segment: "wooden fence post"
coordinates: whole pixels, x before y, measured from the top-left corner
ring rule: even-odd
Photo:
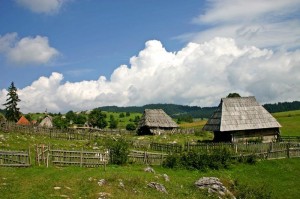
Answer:
[[[288,142],[286,146],[287,150],[287,158],[290,158],[290,143]]]
[[[83,161],[83,147],[80,154],[80,167],[82,167]]]

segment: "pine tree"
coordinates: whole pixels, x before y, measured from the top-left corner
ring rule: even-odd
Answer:
[[[16,122],[19,119],[21,114],[18,107],[17,108],[17,103],[21,101],[18,96],[17,92],[17,88],[14,86],[14,82],[13,81],[8,89],[8,93],[7,95],[8,97],[5,104],[2,105],[6,106],[5,111],[5,116],[7,120],[14,121]]]

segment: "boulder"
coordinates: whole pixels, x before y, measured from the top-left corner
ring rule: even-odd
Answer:
[[[219,197],[220,198],[226,198],[235,199],[235,197],[222,183],[218,178],[214,177],[203,177],[196,181],[195,184],[196,186],[201,189],[207,189],[209,193],[216,193]]]
[[[156,182],[151,182],[147,184],[149,187],[154,188],[159,191],[167,194],[167,191],[165,187],[163,187],[165,186],[161,184]]]

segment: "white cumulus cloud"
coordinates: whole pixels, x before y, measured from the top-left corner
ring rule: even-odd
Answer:
[[[49,42],[47,37],[37,35],[36,37],[25,37],[18,40],[18,36],[17,33],[9,33],[3,36],[0,35],[0,53],[4,54],[10,62],[19,65],[33,64],[36,65],[41,64],[45,64],[49,62],[60,53],[54,48],[49,46]]]
[[[18,4],[32,11],[33,12],[37,13],[52,14],[58,12],[61,7],[66,1],[67,0],[15,0]]]
[[[130,65],[121,65],[114,71],[109,80],[102,76],[97,80],[74,82],[63,82],[63,75],[55,72],[48,77],[41,77],[29,86],[19,90],[21,112],[40,112],[46,110],[57,112],[65,112],[69,110],[86,110],[105,105],[117,105],[121,106],[134,105],[143,105],[149,103],[172,103],[205,106],[213,106],[217,105],[221,97],[225,97],[229,92],[237,92],[244,96],[253,95],[262,103],[285,101],[291,101],[300,99],[300,51],[277,51],[266,49],[262,49],[252,46],[243,46],[237,45],[234,39],[217,37],[209,41],[200,43],[188,43],[184,48],[177,52],[168,52],[163,46],[160,41],[154,40],[146,42],[145,48],[130,59]],[[0,96],[0,101],[5,100],[5,89]]]

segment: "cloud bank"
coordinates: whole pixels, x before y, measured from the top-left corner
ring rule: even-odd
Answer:
[[[300,0],[271,0],[253,0],[249,1],[239,0],[211,0],[207,2],[207,7],[204,13],[193,19],[192,22],[198,25],[202,29],[199,32],[189,33],[177,37],[185,41],[202,42],[207,41],[216,37],[227,37],[234,38],[239,45],[253,45],[260,48],[270,48],[293,49],[300,47],[300,41],[299,37],[300,33],[300,20],[299,16],[300,10]]]
[[[63,4],[64,2],[65,4],[66,0],[15,0],[18,4],[36,13],[51,14],[57,13]]]
[[[17,65],[24,65],[31,64],[36,65],[41,64],[45,64],[49,62],[56,57],[60,53],[54,48],[49,46],[49,42],[47,37],[43,37],[38,35],[35,37],[24,37],[19,40],[17,33],[9,33],[3,36],[0,35],[0,51],[7,59],[10,62]]]
[[[262,103],[270,102],[289,101],[300,99],[300,51],[274,51],[266,49],[262,49],[252,46],[238,46],[234,39],[217,37],[207,42],[197,43],[188,43],[184,48],[177,52],[168,52],[158,40],[147,41],[144,49],[130,59],[130,66],[120,65],[112,74],[109,80],[102,76],[97,80],[74,82],[63,82],[63,74],[54,72],[48,77],[41,77],[29,86],[19,90],[21,112],[40,112],[46,110],[53,112],[65,112],[69,110],[86,110],[105,105],[117,105],[121,106],[134,105],[143,105],[149,103],[172,103],[205,106],[214,106],[218,104],[221,97],[225,97],[230,92],[237,92],[244,96],[253,95]],[[0,103],[5,101],[7,90],[2,90],[0,94]]]

